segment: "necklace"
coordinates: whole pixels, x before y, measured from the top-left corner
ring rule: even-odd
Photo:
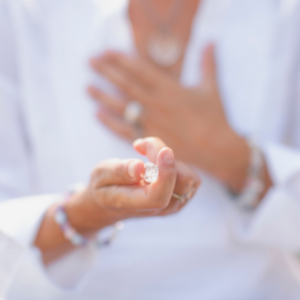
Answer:
[[[149,0],[141,0],[140,2],[145,12],[150,20],[155,24],[156,30],[148,39],[147,50],[148,54],[152,61],[159,65],[163,67],[170,67],[175,64],[179,61],[182,55],[183,51],[183,45],[179,38],[174,35],[172,31],[172,28],[175,22],[178,18],[185,4],[186,0],[175,0],[166,18],[163,21],[158,15],[155,10],[153,6]]]

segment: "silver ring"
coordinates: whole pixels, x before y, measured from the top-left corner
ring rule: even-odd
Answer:
[[[189,201],[192,197],[195,191],[195,190],[193,187],[188,193],[183,195],[179,195],[175,193],[172,194],[172,197],[176,199],[182,204],[184,204]]]
[[[140,119],[143,112],[143,107],[139,102],[135,101],[131,101],[126,105],[124,113],[124,119],[129,123],[135,125]]]

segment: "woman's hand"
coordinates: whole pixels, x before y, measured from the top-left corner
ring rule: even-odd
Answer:
[[[175,163],[174,155],[171,149],[167,148],[163,142],[156,138],[147,138],[145,139],[137,140],[134,144],[135,149],[142,154],[147,156],[151,162],[155,163],[159,169],[159,175],[156,182],[149,184],[143,181],[144,169],[144,163],[139,160],[108,160],[99,164],[92,174],[90,183],[87,189],[75,197],[66,208],[74,211],[70,215],[70,220],[74,226],[82,232],[92,231],[113,224],[118,221],[130,218],[158,216],[162,216],[175,213],[182,209],[186,204],[180,202],[171,196],[174,192],[180,195],[185,195],[191,191],[195,192],[201,182],[193,169],[184,164],[179,162]],[[78,216],[75,216],[77,210]]]
[[[158,216],[163,216],[173,214],[182,209],[186,204],[186,202],[180,202],[172,196],[174,192],[180,195],[184,195],[190,193],[190,198],[195,193],[200,184],[199,178],[193,169],[187,165],[179,162],[175,162],[172,150],[166,147],[162,141],[156,138],[149,138],[136,141],[134,144],[135,149],[140,153],[147,156],[151,162],[156,163],[159,168],[159,175],[156,182],[148,184],[143,181],[144,167],[144,163],[139,160],[110,160],[100,163],[91,176],[91,180],[89,186],[81,192],[76,194],[64,205],[71,225],[79,232],[83,234],[88,235],[98,231],[105,227],[113,224],[118,221],[131,218]],[[46,261],[53,260],[59,253],[66,251],[65,246],[69,247],[54,219],[55,206],[48,211],[42,224],[35,243],[43,252]]]
[[[235,133],[228,124],[222,105],[219,93],[214,56],[214,47],[211,45],[205,50],[202,63],[203,79],[199,87],[185,88],[180,85],[177,80],[162,70],[144,61],[140,58],[133,58],[117,53],[108,53],[91,61],[92,67],[100,74],[107,78],[120,89],[124,97],[119,99],[107,94],[94,87],[89,87],[88,91],[92,97],[98,101],[100,105],[98,116],[103,123],[118,134],[130,140],[137,135],[135,127],[124,120],[124,110],[129,100],[139,101],[145,109],[140,121],[145,135],[157,136],[164,140],[174,151],[177,158],[195,165],[203,169],[224,181],[235,190],[240,190],[243,186],[247,171],[250,153],[246,141]]]

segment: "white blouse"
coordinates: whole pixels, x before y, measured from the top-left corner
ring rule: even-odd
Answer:
[[[265,155],[274,185],[255,212],[250,215],[238,210],[222,184],[199,170],[204,183],[191,203],[177,215],[161,218],[127,220],[123,231],[112,246],[106,249],[79,249],[46,268],[41,263],[39,251],[31,245],[44,213],[52,203],[62,198],[65,190],[74,183],[88,181],[90,172],[99,161],[113,157],[127,158],[138,157],[129,144],[112,133],[96,120],[94,103],[86,94],[86,86],[93,82],[112,93],[118,92],[106,80],[93,73],[88,66],[88,61],[93,55],[102,53],[108,49],[114,49],[129,53],[136,52],[127,13],[127,0],[0,0],[0,200],[0,229],[17,248],[23,249],[17,263],[6,269],[7,281],[1,287],[6,299],[38,300],[49,299],[122,299],[139,300],[194,299],[217,300],[300,299],[298,253],[300,249],[300,139],[299,133],[300,101],[296,50],[298,38],[293,29],[300,11],[299,0],[205,0],[199,8],[193,24],[191,37],[186,50],[181,78],[183,85],[190,86],[201,81],[200,59],[205,45],[212,40],[216,44],[220,86],[223,102],[229,122],[239,134],[258,137]]]

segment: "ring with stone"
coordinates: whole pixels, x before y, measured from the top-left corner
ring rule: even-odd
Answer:
[[[137,124],[137,123],[140,119],[143,112],[143,107],[139,102],[135,101],[131,101],[126,105],[124,113],[124,118],[128,123],[133,124]]]

